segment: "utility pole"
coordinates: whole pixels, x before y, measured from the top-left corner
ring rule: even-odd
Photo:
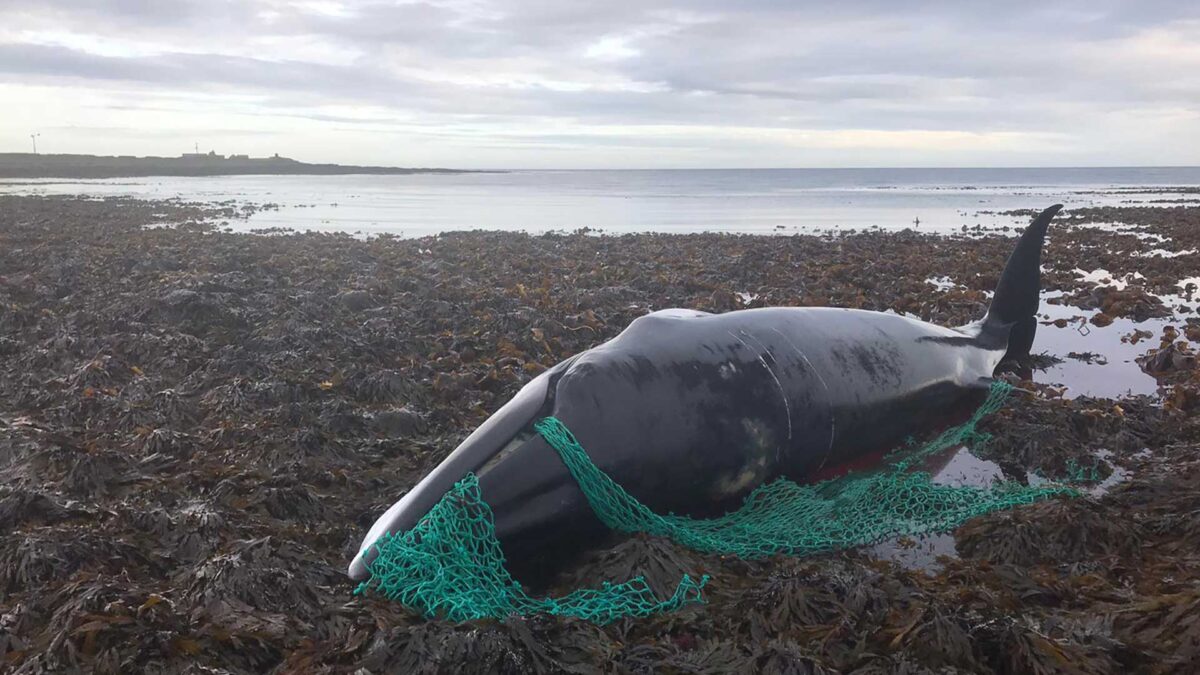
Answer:
[[[33,144],[33,154],[37,154],[36,138],[42,134],[39,133],[29,134]]]

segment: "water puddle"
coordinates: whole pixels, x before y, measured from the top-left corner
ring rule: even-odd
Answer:
[[[1065,319],[1070,323],[1064,328],[1048,325],[1039,325],[1034,347],[1035,353],[1044,352],[1060,358],[1061,362],[1033,374],[1033,380],[1065,389],[1063,396],[1069,398],[1084,396],[1108,398],[1136,395],[1157,395],[1159,381],[1142,371],[1135,359],[1158,344],[1158,337],[1167,325],[1180,325],[1175,319],[1154,319],[1138,322],[1124,318],[1114,319],[1112,324],[1101,328],[1087,322],[1097,311],[1064,306],[1048,306],[1042,315],[1048,320]],[[1136,344],[1121,339],[1140,330],[1152,333],[1151,337],[1139,340]]]
[[[953,533],[935,533],[923,535],[895,537],[861,549],[870,557],[890,561],[906,569],[935,574],[942,569],[941,557],[958,557]],[[1006,480],[1003,471],[995,462],[977,457],[965,447],[959,447],[940,469],[933,470],[932,482],[938,485],[986,488],[998,481]],[[1114,487],[1131,479],[1131,472],[1111,462],[1113,453],[1106,449],[1097,449],[1091,453],[1097,463],[1105,462],[1113,469],[1110,475],[1096,484],[1080,486],[1081,492],[1094,498],[1104,495]],[[1049,480],[1033,473],[1026,476],[1026,483],[1031,486],[1045,485]]]
[[[1195,254],[1199,251],[1192,249],[1173,251],[1160,248],[1156,248],[1143,252],[1133,252],[1132,255],[1136,257],[1150,257],[1171,258]]]
[[[937,559],[943,556],[956,557],[955,539],[952,533],[933,533],[914,537],[910,536],[897,537],[863,548],[864,552],[871,557],[891,561],[907,569],[936,573],[942,567]],[[986,487],[998,480],[1003,480],[1003,472],[998,464],[977,457],[964,447],[957,449],[941,469],[933,473],[932,482],[937,485]]]
[[[1084,396],[1114,398],[1131,395],[1158,395],[1158,381],[1141,370],[1135,359],[1158,345],[1160,337],[1167,326],[1181,327],[1186,322],[1178,315],[1137,321],[1123,317],[1114,317],[1110,325],[1098,327],[1090,321],[1100,311],[1046,302],[1063,296],[1063,292],[1043,292],[1038,316],[1041,322],[1066,321],[1065,327],[1043,324],[1039,325],[1032,351],[1036,354],[1045,352],[1063,361],[1033,375],[1034,381],[1065,388],[1064,398]],[[1194,290],[1200,286],[1200,276],[1178,281],[1180,293],[1155,296],[1176,312],[1195,309]],[[1117,277],[1102,268],[1090,271],[1076,270],[1081,279],[1099,286],[1110,286],[1120,290],[1142,277],[1137,273]]]
[[[955,288],[962,288],[963,286],[954,282],[949,276],[943,276],[925,279],[925,283],[932,285],[937,291],[945,292]]]
[[[1111,474],[1097,484],[1084,489],[1085,493],[1092,497],[1097,498],[1106,494],[1116,486],[1128,481],[1132,476],[1132,472],[1111,461],[1113,455],[1112,451],[1105,449],[1100,449],[1092,453],[1095,457],[1107,463],[1112,469]]]
[[[742,292],[736,292],[735,294],[744,306],[748,306],[755,300],[759,297],[758,294],[751,293],[747,291]]]

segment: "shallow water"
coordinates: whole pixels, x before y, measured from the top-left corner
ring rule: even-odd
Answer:
[[[1182,327],[1187,316],[1194,316],[1196,303],[1183,294],[1158,295],[1166,306],[1174,310],[1171,316],[1138,322],[1126,317],[1114,317],[1110,325],[1103,327],[1094,326],[1090,321],[1100,311],[1049,303],[1048,299],[1061,296],[1061,292],[1044,292],[1038,315],[1045,321],[1065,319],[1071,323],[1062,328],[1051,325],[1039,325],[1032,351],[1036,353],[1045,352],[1061,358],[1063,362],[1034,373],[1034,381],[1065,386],[1064,396],[1068,398],[1083,396],[1114,398],[1129,395],[1156,395],[1159,391],[1158,380],[1142,371],[1135,359],[1160,344],[1160,337],[1167,326]],[[1112,279],[1106,270],[1078,271],[1082,280],[1101,286],[1126,287],[1129,279]],[[1151,336],[1134,342],[1121,340],[1138,330],[1151,332]],[[1090,361],[1069,357],[1071,353],[1081,354],[1090,353],[1101,357]],[[1179,281],[1181,292],[1187,283],[1196,283],[1192,278]],[[1177,309],[1182,305],[1192,312],[1182,313]]]
[[[957,557],[956,545],[953,533],[934,533],[913,537],[895,537],[862,549],[868,556],[893,562],[905,568],[935,573],[941,568],[940,557]],[[966,446],[956,450],[947,464],[933,475],[932,482],[937,485],[966,486],[985,488],[1005,478],[1002,468],[994,462],[976,457]],[[1116,486],[1131,479],[1131,474],[1127,469],[1108,462],[1113,472],[1103,480],[1093,485],[1078,488],[1085,494],[1092,497],[1100,497]],[[1089,453],[1099,461],[1105,461],[1112,457],[1112,452],[1102,447]],[[1032,473],[1026,477],[1030,485],[1044,484],[1049,481]]]
[[[937,559],[942,556],[956,556],[955,541],[953,533],[936,533],[913,537],[897,537],[863,548],[864,552],[869,556],[892,561],[906,568],[933,571],[940,567]],[[932,482],[937,485],[985,487],[1004,478],[1002,469],[996,463],[976,457],[967,448],[963,447],[956,450],[945,466],[933,475]]]
[[[467,229],[544,231],[589,228],[615,233],[647,231],[690,232],[792,233],[854,228],[901,229],[914,226],[923,231],[948,232],[966,226],[1017,225],[1026,219],[977,212],[1038,208],[1060,201],[1070,206],[1141,204],[1174,196],[1170,193],[1138,191],[1138,186],[1200,185],[1200,168],[1050,169],[779,169],[751,170],[557,171],[422,175],[157,177],[98,180],[28,179],[0,182],[0,193],[27,193],[110,195],[279,204],[279,208],[257,212],[248,221],[230,223],[236,230],[277,227],[405,236],[420,236]]]
[[[1083,396],[1117,398],[1127,395],[1155,395],[1158,390],[1158,380],[1142,371],[1135,359],[1157,346],[1164,327],[1168,325],[1180,325],[1180,320],[1172,318],[1150,319],[1139,323],[1127,318],[1116,318],[1111,325],[1101,328],[1085,322],[1099,312],[1070,306],[1042,304],[1042,316],[1048,319],[1083,317],[1064,328],[1039,324],[1033,349],[1035,353],[1043,351],[1063,359],[1062,363],[1034,373],[1034,381],[1067,387],[1063,395],[1069,398]],[[1120,340],[1136,330],[1150,331],[1154,335],[1132,344]],[[1103,357],[1090,362],[1070,357],[1070,353],[1090,353]]]

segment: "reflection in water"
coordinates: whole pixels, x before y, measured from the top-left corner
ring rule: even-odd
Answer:
[[[892,561],[906,568],[935,572],[940,566],[937,560],[940,556],[956,556],[955,541],[951,533],[925,535],[917,537],[896,537],[865,548],[864,552],[873,557]],[[986,487],[1004,476],[999,464],[976,457],[965,446],[950,450],[941,460],[942,466],[925,466],[933,475],[932,483],[940,485]]]
[[[1064,361],[1034,375],[1035,381],[1066,387],[1065,398],[1084,396],[1114,398],[1129,395],[1157,395],[1158,380],[1142,371],[1135,359],[1159,344],[1159,337],[1167,325],[1179,326],[1182,322],[1178,317],[1157,318],[1136,322],[1128,318],[1114,318],[1112,324],[1101,328],[1091,324],[1090,319],[1099,311],[1048,303],[1047,299],[1062,296],[1061,292],[1044,293],[1040,309],[1041,320],[1048,321],[1063,319],[1070,323],[1061,329],[1053,325],[1039,325],[1033,349],[1033,353],[1046,352]],[[1134,343],[1121,341],[1136,330],[1147,331],[1153,335]],[[1070,353],[1095,355],[1099,357],[1086,360],[1069,357]],[[1173,296],[1163,299],[1171,308],[1180,305]],[[1103,269],[1090,275],[1104,278]]]
[[[895,537],[862,549],[869,556],[893,562],[905,568],[935,573],[942,567],[938,560],[942,556],[957,557],[953,533],[941,533],[910,537]],[[933,465],[927,464],[924,468],[933,474],[932,482],[937,485],[987,487],[997,481],[1004,480],[1004,475],[1000,466],[994,462],[976,457],[964,446],[950,451]],[[1084,493],[1092,497],[1099,497],[1130,478],[1130,471],[1109,462],[1113,472],[1106,478],[1092,487],[1081,488]],[[1112,452],[1106,449],[1098,449],[1092,453],[1097,460],[1106,461],[1112,457]],[[1034,474],[1027,476],[1029,484],[1035,485],[1046,481]]]

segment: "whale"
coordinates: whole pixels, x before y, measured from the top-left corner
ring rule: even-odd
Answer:
[[[353,580],[367,579],[380,537],[408,531],[467,473],[474,473],[510,568],[540,575],[603,540],[608,532],[556,451],[534,429],[535,422],[552,415],[568,427],[594,463],[632,496],[656,512],[711,518],[736,508],[757,487],[778,478],[811,483],[849,467],[862,466],[916,434],[963,420],[984,399],[1001,363],[1027,358],[1036,333],[1042,251],[1049,223],[1062,205],[1044,209],[1018,237],[983,317],[965,326],[944,327],[895,313],[831,307],[766,307],[714,314],[688,309],[667,309],[640,316],[616,337],[567,359],[535,377],[379,517],[367,533],[347,572]]]

